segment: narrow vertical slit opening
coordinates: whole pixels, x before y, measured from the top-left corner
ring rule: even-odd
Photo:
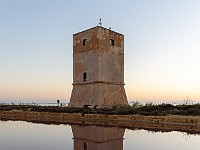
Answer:
[[[87,81],[87,73],[85,71],[83,74],[83,81]]]
[[[85,141],[84,144],[84,150],[87,150],[87,145]]]

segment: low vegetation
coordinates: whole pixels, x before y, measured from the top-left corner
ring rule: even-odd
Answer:
[[[122,115],[134,114],[143,115],[150,115],[159,116],[172,115],[176,115],[195,116],[200,115],[200,104],[195,104],[191,105],[185,104],[178,105],[166,104],[165,103],[159,104],[147,103],[143,105],[138,102],[135,102],[131,105],[114,105],[113,107],[109,108],[106,107],[102,108],[95,107],[93,108],[87,106],[80,108],[75,107],[59,106],[44,106],[32,105],[22,104],[18,105],[10,104],[12,105],[4,104],[0,104],[0,111],[21,110],[27,111],[44,112],[69,113],[74,113],[91,114],[106,114],[111,115],[115,114]]]

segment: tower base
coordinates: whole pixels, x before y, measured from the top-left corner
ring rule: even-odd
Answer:
[[[128,105],[128,103],[124,87],[124,84],[116,84],[98,83],[90,83],[92,84],[87,84],[73,85],[73,88],[70,100],[69,106],[82,107],[87,105],[92,106],[112,106],[116,104],[119,105]]]

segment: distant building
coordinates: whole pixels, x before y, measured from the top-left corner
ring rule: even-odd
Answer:
[[[73,88],[70,100],[69,106],[83,106],[87,105],[96,106],[94,105],[103,106],[110,106],[116,104],[120,104],[124,105],[128,103],[124,87],[124,35],[102,27],[97,25],[96,27],[77,33],[73,35]]]

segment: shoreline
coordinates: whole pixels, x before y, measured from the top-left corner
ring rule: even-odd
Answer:
[[[185,132],[191,134],[200,134],[200,116],[180,116],[176,115],[160,116],[154,116],[132,115],[113,115],[91,114],[84,114],[84,115],[80,113],[64,113],[42,112],[29,111],[17,110],[11,110],[9,111],[0,111],[0,120],[5,120],[20,121],[24,121],[36,123],[53,124],[67,124],[88,125],[107,126],[114,127],[118,127],[125,128],[133,130],[138,129],[143,129],[151,131],[158,131],[165,132],[176,131]]]

